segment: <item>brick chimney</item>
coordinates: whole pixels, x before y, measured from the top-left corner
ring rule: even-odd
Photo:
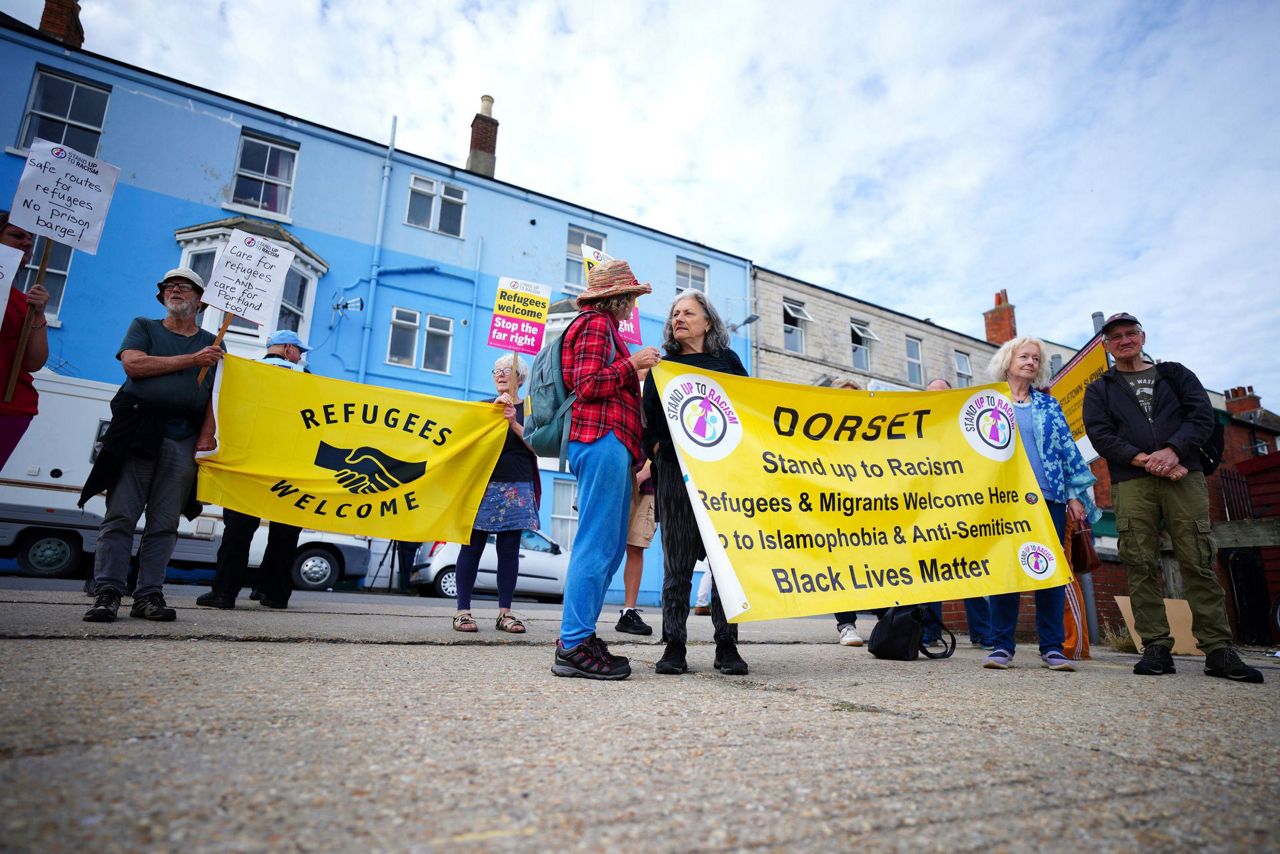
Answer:
[[[59,41],[72,48],[79,49],[84,42],[84,32],[80,19],[80,4],[74,0],[46,0],[39,28],[41,32]]]
[[[1233,415],[1237,415],[1261,409],[1260,398],[1254,391],[1252,386],[1238,387],[1225,391],[1225,401],[1227,410]]]
[[[986,341],[996,345],[1001,345],[1017,336],[1015,308],[1008,300],[1007,291],[1003,289],[995,294],[995,304],[993,308],[984,312],[985,330]]]
[[[492,117],[492,107],[494,100],[491,96],[485,95],[481,99],[480,112],[476,114],[471,125],[472,130],[470,148],[466,169],[492,178],[495,172],[495,158],[498,121]]]

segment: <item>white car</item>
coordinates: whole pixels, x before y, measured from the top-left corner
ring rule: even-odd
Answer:
[[[514,595],[558,602],[562,601],[569,556],[559,544],[538,531],[524,530],[521,534],[519,572]],[[455,599],[457,593],[456,564],[461,545],[454,543],[436,542],[423,545],[419,550],[410,580],[421,596],[436,596]],[[497,556],[494,536],[490,535],[479,565],[475,588],[477,592],[496,593]]]

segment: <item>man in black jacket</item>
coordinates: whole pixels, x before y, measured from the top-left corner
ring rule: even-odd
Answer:
[[[1152,365],[1142,359],[1146,336],[1134,315],[1122,313],[1111,316],[1102,328],[1104,344],[1116,364],[1085,390],[1084,422],[1091,444],[1108,462],[1119,542],[1119,555],[1127,570],[1135,625],[1145,650],[1133,673],[1143,675],[1173,674],[1172,639],[1162,598],[1162,572],[1158,561],[1160,522],[1165,522],[1182,575],[1197,643],[1206,656],[1205,674],[1237,681],[1262,683],[1261,672],[1244,664],[1232,646],[1223,593],[1214,573],[1214,547],[1211,540],[1207,490],[1199,449],[1209,440],[1217,417],[1197,376],[1177,362]]]
[[[117,353],[127,378],[112,402],[113,417],[100,455],[82,493],[81,503],[106,488],[107,508],[99,533],[94,565],[95,603],[82,618],[90,622],[114,622],[125,589],[136,525],[145,511],[146,524],[138,554],[139,575],[129,616],[160,621],[174,621],[177,612],[166,604],[162,593],[165,571],[176,542],[179,517],[191,498],[196,472],[194,453],[197,436],[205,418],[216,366],[224,351],[214,344],[214,336],[197,325],[196,317],[205,284],[199,274],[185,267],[168,271],[157,284],[156,299],[167,309],[164,319],[134,318]],[[203,368],[210,368],[203,382],[197,380]]]

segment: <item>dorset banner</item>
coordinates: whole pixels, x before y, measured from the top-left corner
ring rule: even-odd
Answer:
[[[214,391],[217,449],[199,456],[198,500],[299,527],[409,541],[440,540],[468,542],[476,512],[508,431],[500,408],[490,403],[464,402],[315,376],[227,355],[221,363]]]
[[[1020,441],[1007,384],[935,392],[864,392],[810,387],[706,372],[660,363],[652,370],[726,615],[735,622],[802,616],[1060,586],[1072,579]]]

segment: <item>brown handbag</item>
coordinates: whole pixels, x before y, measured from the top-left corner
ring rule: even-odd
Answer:
[[[1094,545],[1091,527],[1087,524],[1079,524],[1067,538],[1066,556],[1071,567],[1073,574],[1077,576],[1088,573],[1100,568],[1101,562]]]

